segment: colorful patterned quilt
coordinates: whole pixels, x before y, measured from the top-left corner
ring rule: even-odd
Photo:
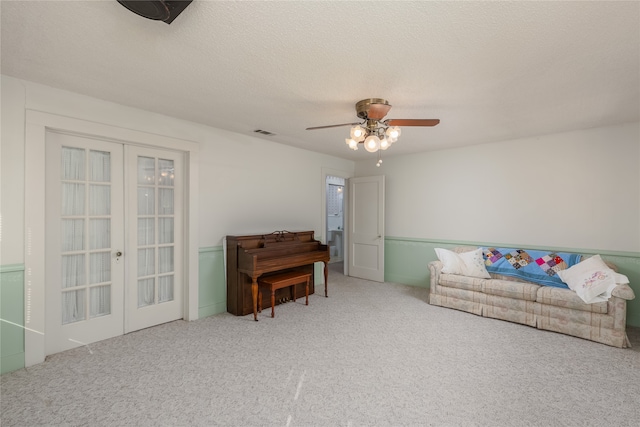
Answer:
[[[488,272],[503,275],[516,277],[542,285],[569,289],[568,287],[560,278],[557,274],[558,271],[566,269],[580,262],[581,258],[579,254],[533,250],[527,249],[527,250],[512,248],[482,248],[486,267]]]

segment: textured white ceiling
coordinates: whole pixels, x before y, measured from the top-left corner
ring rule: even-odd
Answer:
[[[344,145],[349,127],[309,131],[305,127],[358,121],[353,104],[363,98],[382,97],[394,105],[387,118],[440,118],[442,123],[432,128],[403,128],[403,136],[384,156],[505,140],[640,120],[640,2],[597,1],[589,2],[532,1],[489,2],[383,1],[194,1],[171,25],[143,18],[130,12],[114,0],[88,1],[1,1],[1,70],[4,74],[167,115],[251,135],[256,128],[277,134],[266,139],[354,160],[374,156],[361,149],[354,153]]]

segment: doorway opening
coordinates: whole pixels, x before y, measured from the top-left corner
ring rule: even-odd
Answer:
[[[326,178],[326,228],[327,244],[330,249],[330,264],[341,263],[344,261],[344,201],[345,179],[340,177],[328,175]]]

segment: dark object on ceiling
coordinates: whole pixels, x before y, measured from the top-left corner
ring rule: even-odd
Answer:
[[[159,20],[169,24],[193,1],[191,0],[117,0],[118,2],[131,11],[143,17],[154,20]]]

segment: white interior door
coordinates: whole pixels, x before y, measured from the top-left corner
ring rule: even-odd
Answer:
[[[384,207],[385,185],[384,176],[376,176],[372,177],[365,177],[353,178],[349,180],[349,254],[348,258],[349,266],[349,275],[361,278],[380,282],[384,282]]]
[[[184,155],[178,152],[133,146],[75,135],[46,132],[46,215],[45,303],[46,309],[45,354],[51,354],[177,319],[183,318],[183,267],[184,261],[183,232]]]
[[[126,150],[126,184],[128,197],[127,220],[129,232],[127,236],[128,265],[125,323],[125,333],[178,319],[183,318],[183,241],[182,237],[183,211],[184,161],[182,153],[156,149],[128,146]]]
[[[123,300],[124,261],[115,254],[123,249],[123,197],[122,144],[113,143],[51,132],[46,133],[46,257],[45,262],[46,280],[45,287],[46,309],[45,352],[51,354],[123,334]]]

